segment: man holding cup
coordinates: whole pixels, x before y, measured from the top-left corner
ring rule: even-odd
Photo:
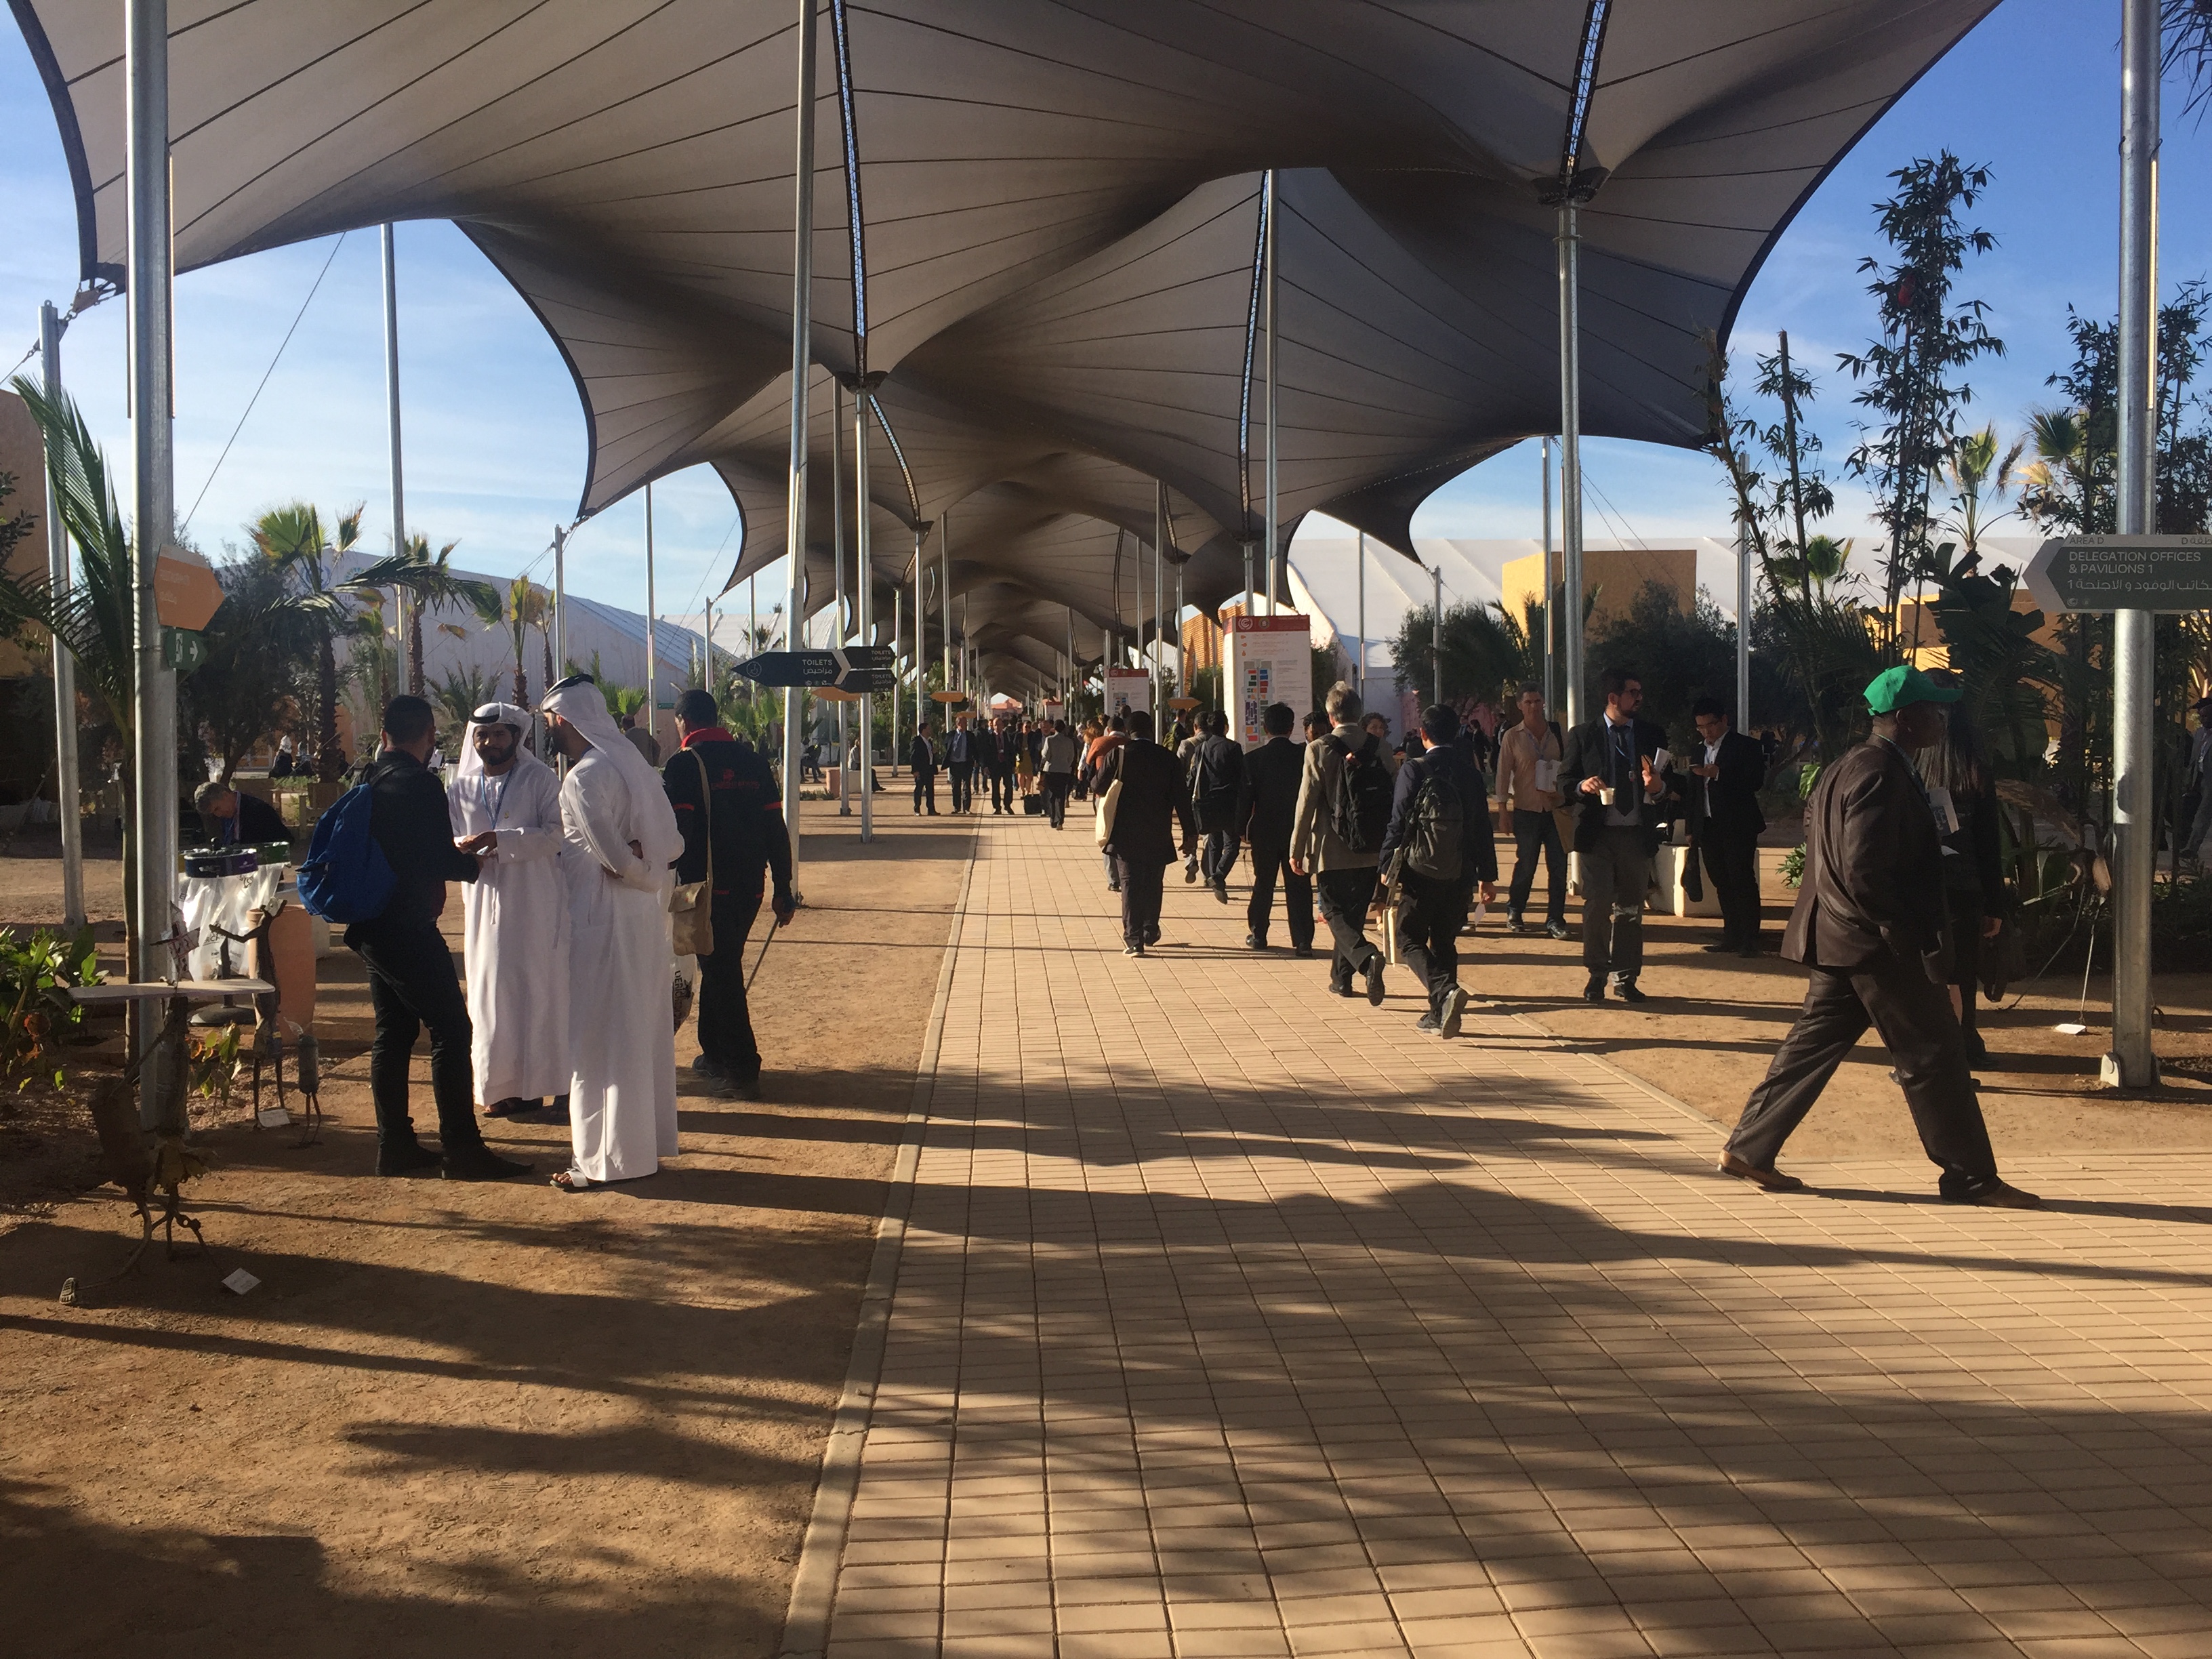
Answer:
[[[1667,758],[1662,729],[1638,717],[1644,690],[1635,675],[1613,668],[1601,678],[1606,708],[1600,717],[1569,731],[1558,775],[1577,819],[1572,845],[1579,858],[1583,903],[1583,952],[1588,976],[1583,1000],[1593,1004],[1603,1002],[1608,979],[1616,994],[1632,1005],[1648,1000],[1637,983],[1642,964],[1642,914],[1660,835],[1659,809]]]

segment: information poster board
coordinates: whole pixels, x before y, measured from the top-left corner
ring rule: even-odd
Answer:
[[[1223,686],[1233,735],[1247,747],[1267,741],[1261,719],[1269,702],[1285,702],[1300,716],[1313,706],[1310,619],[1303,614],[1232,617],[1225,634]],[[1291,734],[1294,741],[1304,741],[1304,726],[1295,723]]]
[[[1105,711],[1108,717],[1136,710],[1151,711],[1151,676],[1146,670],[1110,666],[1107,671],[1105,688]]]

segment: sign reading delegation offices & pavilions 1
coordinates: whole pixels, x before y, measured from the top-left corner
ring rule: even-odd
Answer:
[[[2103,613],[2130,610],[2179,613],[2212,608],[2212,536],[2082,535],[2052,538],[2045,542],[2030,561],[2024,577],[2030,593],[2045,611]]]

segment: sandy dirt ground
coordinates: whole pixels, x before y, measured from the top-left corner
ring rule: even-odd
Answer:
[[[683,1158],[633,1188],[567,1197],[541,1178],[566,1164],[565,1128],[498,1125],[492,1143],[538,1165],[538,1178],[489,1186],[375,1178],[365,1075],[366,996],[349,953],[322,963],[329,1127],[319,1146],[296,1150],[292,1131],[255,1132],[240,1110],[204,1133],[217,1169],[190,1190],[213,1249],[205,1259],[160,1261],[72,1309],[56,1301],[64,1276],[94,1280],[121,1264],[136,1223],[112,1192],[28,1194],[0,1244],[0,1380],[10,1424],[0,1443],[0,1577],[10,1651],[52,1656],[143,1646],[177,1654],[766,1655],[774,1652],[829,1419],[842,1385],[865,1275],[970,837],[886,811],[878,851],[861,857],[852,821],[810,805],[802,917],[770,950],[752,1005],[768,1064],[763,1102],[716,1099],[683,1074]],[[0,860],[0,918],[27,922],[59,915],[56,866],[21,856]],[[112,858],[89,877],[94,911],[112,917],[120,892]],[[263,1281],[242,1299],[218,1285],[237,1267]],[[434,1123],[419,1054],[417,1124]],[[678,1062],[696,1051],[687,1023]]]
[[[1600,1007],[1583,1003],[1579,934],[1563,944],[1540,935],[1509,937],[1494,921],[1483,926],[1462,970],[1471,994],[1517,1007],[1539,1026],[1607,1059],[1724,1125],[1732,1125],[1802,1003],[1804,972],[1774,955],[1794,896],[1776,873],[1782,850],[1767,848],[1763,881],[1766,955],[1755,962],[1701,951],[1717,936],[1718,919],[1646,916],[1644,988],[1653,1000],[1636,1009],[1611,999]],[[1983,1003],[1978,1019],[1992,1059],[1975,1072],[1998,1157],[2132,1147],[2149,1152],[2212,1148],[2212,975],[2166,975],[2157,984],[2160,1018],[2155,1039],[2169,1081],[2146,1098],[2127,1098],[2098,1087],[2099,1058],[2109,1046],[2111,979],[2102,973],[2090,981],[2082,1036],[2061,1036],[2053,1026],[2078,1018],[2082,981],[2043,981],[2009,994],[2003,1008]],[[1878,1036],[1869,1032],[1849,1058],[1787,1150],[1789,1160],[1909,1155],[1918,1144]],[[1569,927],[1579,927],[1579,901],[1569,901]]]

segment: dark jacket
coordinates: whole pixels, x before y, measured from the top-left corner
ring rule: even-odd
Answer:
[[[999,769],[1000,747],[997,733],[989,726],[971,730],[969,756],[980,770],[988,773]]]
[[[942,759],[936,744],[942,740],[935,740],[918,732],[910,742],[908,762],[916,774],[926,776],[933,775]]]
[[[1386,874],[1396,854],[1411,834],[1413,804],[1424,783],[1433,776],[1459,791],[1463,813],[1462,866],[1459,885],[1471,888],[1479,883],[1498,880],[1498,862],[1484,775],[1458,744],[1436,746],[1401,765],[1395,777],[1391,817],[1379,853],[1379,869]],[[1406,880],[1419,884],[1423,878],[1408,871]]]
[[[1626,775],[1614,777],[1620,756],[1612,740],[1602,712],[1595,719],[1568,731],[1560,763],[1559,783],[1565,808],[1576,815],[1572,847],[1583,852],[1595,848],[1607,821],[1607,810],[1601,801],[1582,792],[1582,781],[1591,776],[1628,787],[1648,850],[1656,850],[1660,836],[1660,824],[1673,811],[1663,793],[1657,801],[1645,799],[1639,766],[1626,769]],[[1653,757],[1666,744],[1663,729],[1639,718],[1632,720],[1634,750],[1638,761]]]
[[[1194,812],[1201,830],[1209,833],[1234,831],[1237,826],[1243,786],[1245,753],[1241,746],[1224,736],[1212,733],[1198,740],[1187,777]]]
[[[1897,746],[1875,738],[1854,747],[1821,773],[1804,811],[1806,849],[1802,882],[1784,937],[1783,957],[1802,963],[1836,969],[1858,968],[1889,957],[1908,963],[1939,952],[1946,911],[1939,830],[1911,765]]]
[[[1180,822],[1185,843],[1194,838],[1194,830],[1187,783],[1170,751],[1155,743],[1128,741],[1102,758],[1095,784],[1101,797],[1117,780],[1123,785],[1116,799],[1113,828],[1103,851],[1137,864],[1172,862],[1176,854],[1175,825]]]
[[[1724,833],[1757,835],[1767,827],[1757,795],[1765,775],[1765,750],[1756,739],[1732,730],[1724,734],[1718,752],[1719,775],[1710,781],[1683,771],[1683,798],[1690,835],[1697,838],[1708,824],[1705,801],[1710,792],[1712,807],[1709,821]],[[1686,764],[1702,764],[1703,747],[1701,743],[1684,758]]]
[[[443,909],[447,881],[476,881],[480,870],[477,858],[456,848],[447,794],[441,780],[411,755],[397,750],[385,751],[366,769],[362,783],[371,790],[371,834],[395,872],[396,882],[382,914],[362,926],[380,930],[434,927]]]
[[[242,790],[237,790],[235,814],[230,820],[213,820],[215,839],[223,842],[250,845],[291,842],[294,834],[273,805]]]
[[[1257,848],[1278,849],[1287,848],[1291,836],[1304,759],[1303,747],[1286,736],[1278,736],[1244,753],[1235,827],[1240,839]]]
[[[772,871],[776,893],[787,893],[792,878],[789,842],[774,774],[765,759],[748,745],[725,737],[694,736],[663,769],[664,787],[684,838],[684,848],[676,863],[676,879],[682,884],[705,878],[710,819],[715,896],[756,900],[763,890],[763,868]],[[702,811],[702,763],[711,791],[711,812]]]

